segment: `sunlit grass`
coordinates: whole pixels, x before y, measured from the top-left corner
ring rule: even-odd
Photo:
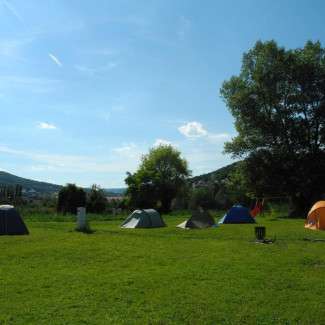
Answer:
[[[276,219],[273,213],[272,218],[259,218],[259,223],[267,227],[267,237],[276,238],[276,242],[270,245],[254,244],[254,225],[223,225],[217,228],[205,230],[184,230],[174,227],[187,216],[165,216],[168,227],[157,229],[119,229],[120,220],[92,221],[90,226],[95,232],[91,234],[84,234],[73,231],[75,222],[36,221],[26,218],[31,235],[18,237],[0,237],[0,324],[162,324],[320,324],[324,322],[325,311],[321,304],[325,299],[325,242],[305,242],[304,238],[325,238],[325,233],[304,230],[303,220],[292,220]]]

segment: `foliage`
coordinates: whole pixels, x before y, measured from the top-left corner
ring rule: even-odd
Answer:
[[[81,188],[78,187],[74,184],[67,184],[66,186],[62,187],[58,194],[57,211],[59,212],[76,214],[78,206],[79,207],[85,207],[86,203],[86,195],[85,191]]]
[[[189,204],[192,191],[192,187],[190,183],[188,182],[186,182],[179,190],[176,196],[173,200],[172,202],[171,209],[172,211],[176,211],[185,210],[189,208]]]
[[[104,192],[98,185],[94,184],[91,189],[87,196],[87,201],[86,205],[87,209],[87,212],[96,213],[101,213],[105,211],[107,205],[107,201]]]
[[[199,207],[206,209],[215,209],[216,207],[216,203],[213,186],[209,185],[207,185],[208,186],[194,188],[191,193],[190,200],[190,209],[195,209]]]
[[[248,179],[245,171],[246,161],[240,161],[233,170],[229,173],[228,177],[225,181],[224,187],[224,191],[229,200],[232,204],[239,203],[245,206],[251,206],[251,201],[254,196],[253,194],[249,192]]]
[[[231,172],[236,168],[239,163],[240,162],[235,162],[233,163],[218,169],[212,172],[193,177],[189,179],[190,184],[211,183],[221,183],[226,180]]]
[[[226,209],[230,207],[234,204],[240,203],[246,206],[250,206],[251,204],[253,195],[250,193],[247,182],[248,182],[244,167],[247,163],[244,161],[239,161],[208,174],[197,176],[191,179],[192,188],[190,196],[190,208],[195,208],[199,206],[212,209]]]
[[[128,173],[125,181],[128,186],[127,195],[129,196],[131,206],[142,208],[149,208],[156,207],[162,212],[166,212],[170,211],[172,201],[177,195],[184,185],[187,178],[190,174],[188,169],[186,160],[181,158],[181,153],[170,145],[161,145],[150,150],[148,154],[143,157],[139,168],[134,174]]]
[[[247,163],[245,169],[249,188],[258,196],[290,195],[294,204],[293,215],[304,213],[314,201],[318,199],[324,190],[325,176],[324,170],[325,166],[325,52],[320,43],[307,42],[304,48],[292,50],[286,50],[280,47],[273,41],[267,42],[257,42],[253,49],[244,54],[241,73],[224,82],[221,93],[235,119],[235,125],[239,135],[225,145],[225,150],[237,157],[247,157]]]

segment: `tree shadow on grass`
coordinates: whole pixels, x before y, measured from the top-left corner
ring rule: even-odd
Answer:
[[[290,220],[288,221],[293,220],[304,220],[306,219],[302,217],[300,218],[290,218],[286,215],[279,215],[281,216],[277,216],[269,219],[269,221],[277,221]]]
[[[93,234],[97,232],[97,230],[89,229],[91,228],[85,229],[79,229],[75,228],[74,230],[69,230],[70,233],[75,232],[82,233],[88,235],[89,235]]]

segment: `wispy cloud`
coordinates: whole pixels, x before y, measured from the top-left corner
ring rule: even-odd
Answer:
[[[52,124],[45,122],[38,122],[37,125],[38,128],[43,129],[50,130],[54,130],[58,128],[53,124]]]
[[[34,38],[29,37],[31,38],[11,39],[4,39],[0,40],[0,56],[17,59],[24,59],[22,54],[24,47],[34,41]]]
[[[109,48],[93,48],[95,49],[91,49],[84,51],[87,53],[95,55],[106,56],[111,56],[117,53],[116,52],[116,51]]]
[[[231,137],[231,135],[227,133],[221,133],[217,134],[213,133],[208,133],[207,138],[208,141],[212,143],[217,143],[225,141],[230,139]]]
[[[4,154],[11,155],[24,159],[30,160],[32,164],[29,166],[38,166],[37,169],[50,170],[63,173],[79,174],[84,172],[91,173],[124,173],[128,170],[134,170],[139,162],[138,155],[135,159],[127,160],[125,155],[129,154],[135,148],[125,148],[121,150],[119,155],[115,155],[112,159],[106,159],[98,157],[93,157],[81,155],[73,155],[53,154],[41,153],[33,151],[21,150],[14,149],[4,145],[0,145],[0,152]]]
[[[27,76],[11,75],[2,75],[0,78],[0,90],[5,89],[10,92],[14,90],[19,90],[31,92],[36,93],[46,93],[50,92],[54,89],[58,89],[57,88],[60,83],[60,80],[32,77]]]
[[[92,76],[97,74],[106,72],[111,70],[115,68],[118,64],[115,62],[108,62],[108,63],[102,66],[95,67],[91,67],[84,65],[76,65],[74,66],[76,70],[82,73]]]
[[[124,105],[120,104],[114,104],[112,107],[107,110],[103,111],[100,112],[99,117],[99,118],[103,119],[109,122],[114,115],[124,113],[122,112],[126,111],[126,107]]]
[[[119,104],[117,105],[113,105],[111,109],[112,112],[121,112],[126,110],[124,109],[126,109],[124,105]]]
[[[82,73],[87,73],[85,74],[93,75],[95,73],[95,69],[91,68],[87,66],[81,65],[75,65],[75,67],[74,65],[75,69]]]
[[[112,151],[116,154],[117,154],[122,157],[130,159],[140,159],[142,152],[138,146],[134,143],[132,141],[131,143],[127,143],[122,145],[122,146],[115,148]]]
[[[23,23],[24,21],[22,17],[16,9],[10,2],[6,0],[2,0],[2,2],[1,2],[6,9],[21,22]]]
[[[61,62],[56,56],[51,53],[48,54],[50,58],[57,66],[62,67],[63,64]]]
[[[179,19],[178,31],[177,32],[178,37],[180,40],[184,40],[184,39],[190,30],[191,26],[191,21],[187,18],[183,16],[182,15]]]

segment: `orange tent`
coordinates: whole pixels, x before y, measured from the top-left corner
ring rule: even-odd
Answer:
[[[316,230],[325,230],[325,201],[318,201],[318,202],[314,204],[310,211],[309,211],[307,219],[305,223],[305,228]]]

